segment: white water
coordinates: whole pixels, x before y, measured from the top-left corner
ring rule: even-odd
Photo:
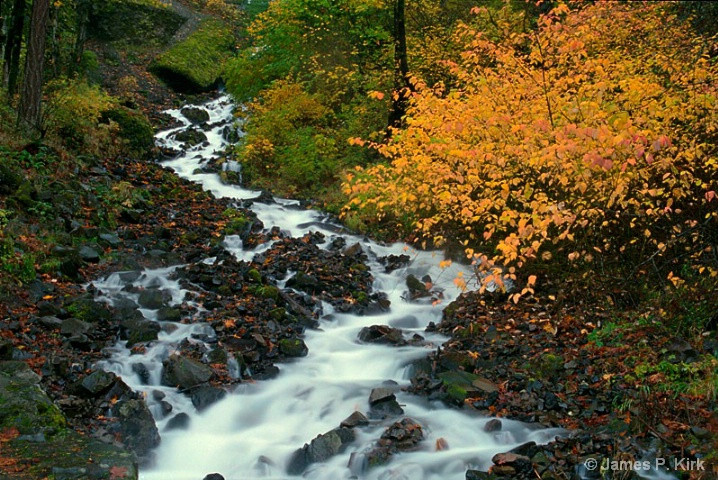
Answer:
[[[119,374],[134,390],[147,392],[147,400],[157,420],[162,439],[153,468],[141,471],[140,479],[201,480],[208,473],[219,472],[228,480],[255,478],[288,478],[284,471],[292,453],[317,436],[339,426],[341,421],[357,410],[367,414],[370,391],[390,379],[402,386],[409,385],[407,367],[412,360],[422,358],[445,339],[424,333],[427,323],[441,321],[441,309],[460,293],[452,281],[464,267],[454,264],[444,270],[439,269],[440,253],[417,252],[404,245],[382,245],[346,234],[347,246],[359,241],[369,256],[376,289],[387,293],[392,305],[388,313],[366,317],[332,312],[330,305],[324,305],[325,317],[319,331],[307,331],[305,338],[310,354],[296,362],[280,364],[280,375],[274,380],[243,384],[223,400],[199,414],[186,396],[159,384],[161,365],[181,340],[193,334],[214,334],[208,325],[200,323],[186,325],[166,322],[167,328],[143,355],[130,355],[123,342],[117,345],[111,358],[100,366]],[[419,451],[395,455],[389,465],[355,473],[347,467],[351,452],[366,452],[394,419],[356,430],[358,439],[343,453],[323,464],[311,465],[303,477],[314,479],[366,478],[371,479],[463,479],[468,468],[487,470],[492,456],[530,440],[543,444],[562,432],[558,430],[534,430],[521,423],[503,420],[502,432],[485,433],[482,428],[489,419],[480,417],[398,391],[397,396],[405,411],[405,415],[421,423],[426,437]],[[216,196],[243,199],[253,198],[259,193],[223,184],[215,174],[194,174],[202,161],[226,145],[220,133],[223,123],[208,132],[209,147],[196,147],[165,163],[181,176],[201,184]],[[329,244],[336,231],[321,213],[297,208],[297,202],[279,199],[277,204],[254,204],[253,209],[268,229],[275,225],[297,237],[311,231],[323,231]],[[426,347],[394,347],[358,344],[355,337],[363,325],[386,324],[402,328],[407,336],[418,332],[434,344]],[[427,273],[445,291],[442,304],[404,302],[405,279],[409,272],[420,278]],[[192,305],[192,294],[167,278],[172,269],[146,271],[131,283],[136,286],[158,286],[172,293],[172,303]],[[124,297],[136,300],[136,295],[127,291],[119,273],[93,283],[108,302]],[[227,96],[204,105],[213,122],[222,123],[231,117],[233,105]],[[391,253],[412,255],[410,266],[386,274],[376,258]],[[184,411],[192,417],[187,430],[164,431],[170,417]],[[257,251],[244,252],[237,237],[229,237],[224,246],[240,259],[250,260]],[[163,419],[159,403],[153,398],[156,391],[164,392],[174,411]],[[131,364],[142,361],[150,371],[150,385],[143,385]],[[170,136],[182,127],[157,134],[158,144],[177,148]],[[437,439],[444,439],[450,448],[436,452]],[[186,125],[190,124],[178,110],[168,112]],[[156,320],[156,311],[142,310],[146,317]]]

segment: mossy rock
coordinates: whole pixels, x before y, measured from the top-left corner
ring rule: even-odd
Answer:
[[[293,339],[283,339],[278,342],[279,346],[280,352],[289,357],[305,357],[308,353],[308,348],[303,340],[295,338]]]
[[[158,56],[151,66],[151,70],[171,88],[177,92],[186,93],[198,93],[213,90],[219,84],[219,80],[223,72],[225,60],[233,53],[234,45],[234,37],[230,28],[222,22],[216,19],[209,19],[202,22],[197,30],[185,40],[175,45]]]
[[[103,2],[92,2],[92,7],[88,29],[89,36],[103,41],[123,41],[136,45],[166,45],[187,20],[167,6],[163,6],[160,2],[134,0],[110,0]]]
[[[122,106],[102,112],[102,119],[106,122],[111,121],[116,122],[119,127],[119,136],[127,141],[127,145],[131,154],[142,156],[147,156],[154,146],[154,132],[150,123],[142,113]]]
[[[0,429],[15,428],[23,435],[42,435],[47,438],[56,435],[64,431],[66,427],[66,421],[61,411],[38,385],[40,377],[31,370],[24,362],[14,361],[0,362]]]

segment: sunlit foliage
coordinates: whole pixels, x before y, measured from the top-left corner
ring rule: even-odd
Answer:
[[[540,18],[537,31],[512,31],[506,15],[493,14],[491,21],[505,34],[492,37],[466,24],[455,37],[463,43],[462,59],[450,67],[459,87],[449,90],[418,83],[405,130],[397,131],[389,143],[373,145],[391,162],[358,170],[347,176],[343,191],[350,196],[344,215],[370,223],[412,228],[426,242],[438,245],[448,242],[465,245],[467,256],[487,268],[502,265],[506,270],[548,260],[557,268],[589,264],[593,275],[628,280],[640,277],[679,282],[679,269],[686,265],[700,273],[716,275],[718,263],[715,250],[718,226],[716,135],[718,127],[716,79],[718,67],[709,54],[716,41],[695,35],[660,3],[634,4],[600,2],[572,11],[564,4]],[[473,11],[480,19],[491,13],[479,7]]]

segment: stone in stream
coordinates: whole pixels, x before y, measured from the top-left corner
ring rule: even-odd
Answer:
[[[484,426],[483,431],[489,433],[499,431],[502,429],[502,424],[501,420],[497,419],[490,419]]]
[[[491,467],[491,472],[504,476],[513,476],[528,473],[532,471],[532,465],[529,457],[514,453],[509,452],[496,454],[492,457],[493,467]]]
[[[370,343],[398,345],[396,346],[406,345],[407,341],[403,338],[401,330],[384,325],[373,325],[371,326],[362,328],[358,335],[358,339],[363,342]]]
[[[353,428],[359,426],[365,426],[370,424],[369,419],[362,413],[358,411],[354,411],[350,416],[345,419],[340,423],[340,427]]]
[[[140,316],[138,316],[127,318],[120,322],[120,339],[127,339],[127,348],[130,348],[136,344],[156,340],[161,328],[159,324],[153,321],[148,320]]]
[[[204,410],[213,404],[225,397],[226,393],[223,389],[209,385],[203,385],[191,389],[190,396],[192,403],[199,412]]]
[[[399,404],[392,388],[374,388],[370,394],[369,401],[370,408],[369,417],[375,419],[384,419],[389,417],[402,415],[404,411]]]
[[[191,417],[185,412],[181,412],[176,415],[169,420],[166,425],[164,431],[178,430],[184,430],[188,428],[191,421]]]
[[[206,475],[203,480],[225,480],[225,479],[221,474],[217,473],[212,473],[207,475]]]
[[[305,357],[308,353],[308,348],[303,340],[296,338],[292,339],[283,339],[278,342],[279,346],[280,352],[289,357]]]
[[[418,444],[424,439],[423,429],[419,423],[409,418],[403,418],[386,429],[375,447],[366,454],[368,465],[370,467],[381,465],[387,463],[390,457],[395,454],[401,452],[412,451],[418,448]]]
[[[208,122],[210,119],[209,113],[205,110],[201,108],[197,107],[189,106],[185,106],[180,110],[181,114],[185,116],[191,123],[195,125],[199,125]]]
[[[165,302],[165,295],[163,291],[158,289],[148,289],[140,292],[138,300],[139,303],[143,308],[156,310],[162,308]]]
[[[303,473],[310,464],[325,461],[344,450],[348,444],[355,440],[355,436],[353,430],[349,428],[339,427],[324,434],[320,434],[308,444],[306,444],[292,455],[286,472],[291,475],[299,475]]]
[[[182,356],[177,354],[172,354],[168,359],[163,362],[163,367],[161,377],[161,382],[163,385],[177,387],[182,390],[186,390],[196,386],[207,382],[214,377],[214,373],[211,368],[197,361]]]

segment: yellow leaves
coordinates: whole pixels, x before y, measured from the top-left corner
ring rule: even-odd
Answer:
[[[373,99],[382,100],[384,99],[385,95],[383,92],[377,91],[371,91],[368,93],[368,97]]]

